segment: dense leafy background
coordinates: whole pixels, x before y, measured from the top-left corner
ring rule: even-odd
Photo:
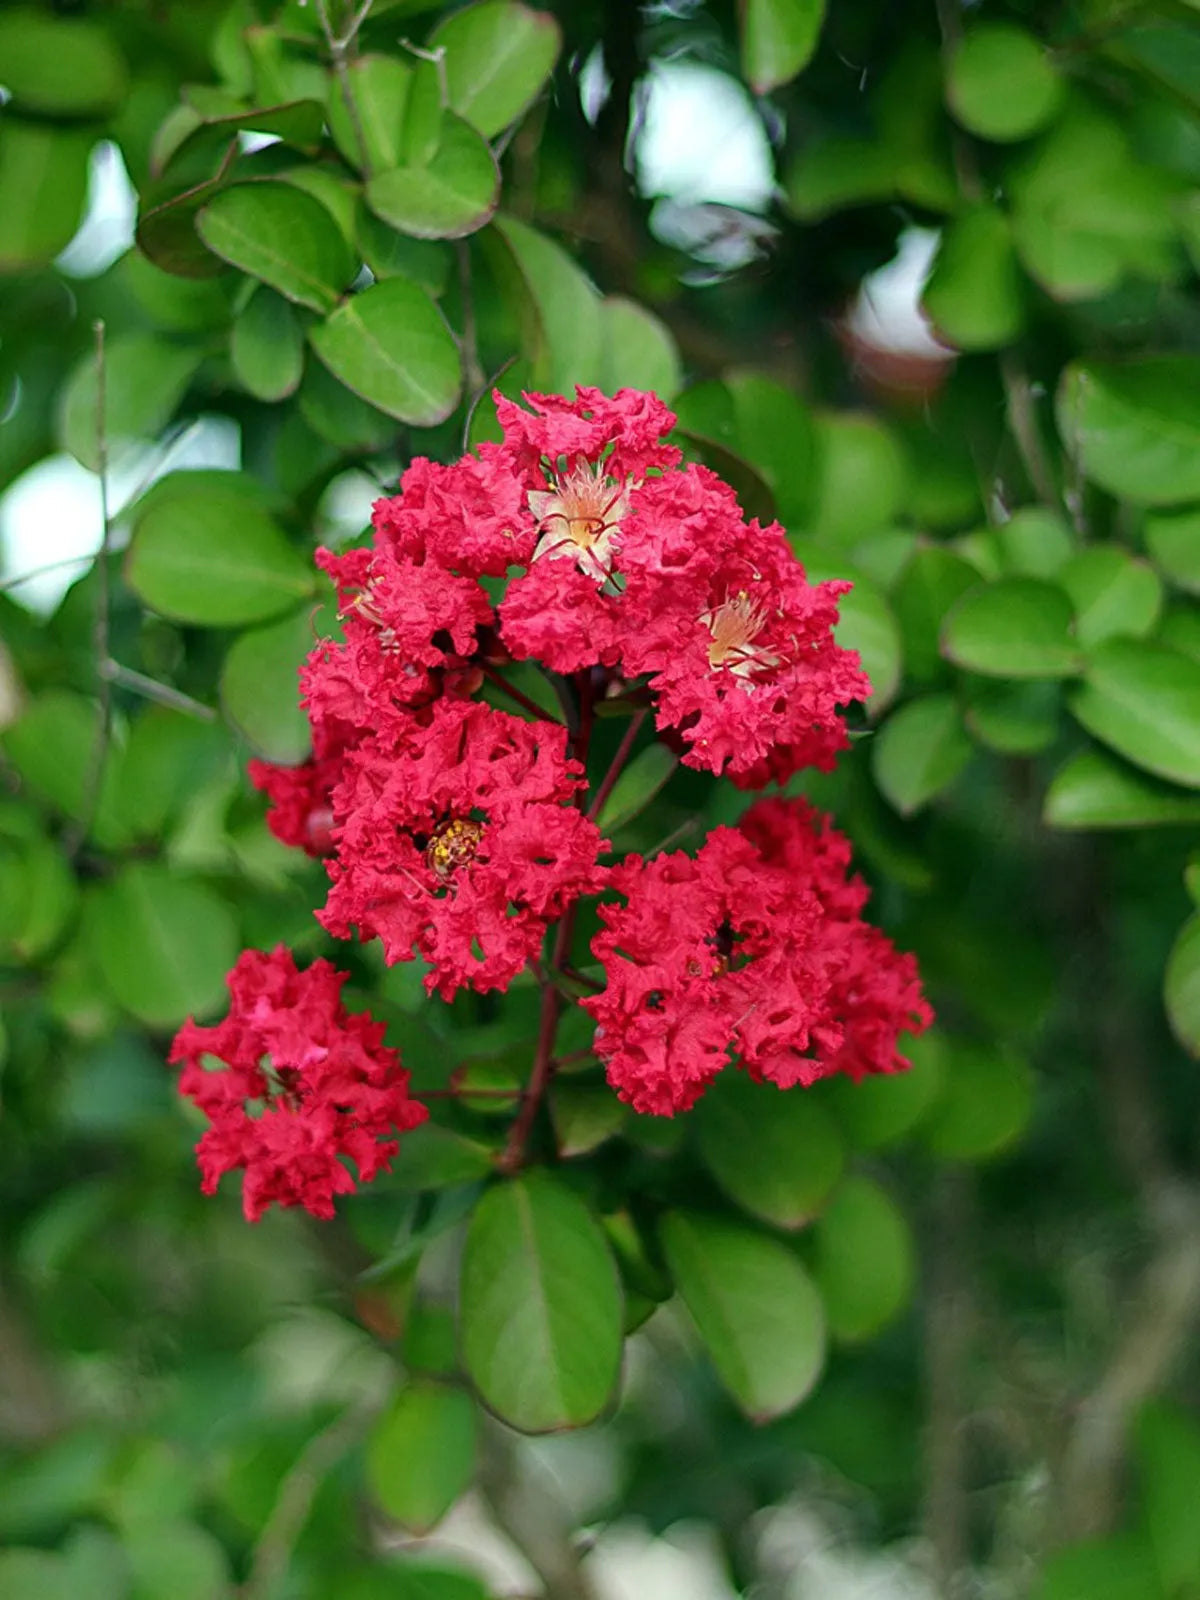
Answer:
[[[805,1568],[753,1513],[787,1504],[845,1543],[906,1553],[895,1590],[1050,1600],[1178,1600],[1199,1591],[1200,1200],[1196,1068],[1200,1028],[1200,18],[1189,0],[938,1],[624,4],[376,1],[363,18],[290,0],[6,6],[0,18],[0,486],[63,450],[113,488],[112,546],[43,618],[0,592],[0,1061],[0,1592],[17,1597],[477,1600],[485,1586],[418,1542],[447,1512],[504,1527],[550,1600],[594,1593],[570,1533],[635,1517],[657,1532],[690,1518],[707,1526],[730,1593],[799,1594]],[[328,1228],[277,1214],[247,1229],[233,1198],[199,1199],[187,1121],[161,1059],[179,1020],[221,1008],[224,972],[243,943],[317,951],[321,873],[274,845],[243,775],[247,755],[303,756],[294,668],[332,618],[308,558],[317,539],[351,535],[412,453],[449,459],[493,426],[479,392],[498,374],[501,388],[651,385],[675,402],[685,443],[735,482],[749,511],[780,516],[814,577],[853,577],[842,626],[876,683],[852,756],[809,790],[850,830],[888,930],[919,953],[941,1020],[905,1078],[772,1101],[735,1081],[671,1124],[626,1115],[585,1073],[554,1092],[555,1169],[486,1187],[512,1106],[452,1107]],[[778,187],[758,214],[633,184],[653,75],[683,65],[740,80],[769,141]],[[410,967],[386,972],[361,951],[354,981],[391,1020],[419,1084],[518,1085],[527,1069],[535,996],[429,1007]],[[651,764],[612,796],[608,820],[630,848],[734,815],[737,796]],[[91,152],[116,145],[138,195],[137,244],[95,277],[55,267],[84,215]],[[947,347],[885,345],[855,297],[915,227],[938,230],[923,308]],[[201,417],[237,440],[240,470],[188,457]],[[529,1447],[489,1413],[532,1431],[599,1421],[572,1440]],[[625,1319],[625,1398],[612,1410]]]

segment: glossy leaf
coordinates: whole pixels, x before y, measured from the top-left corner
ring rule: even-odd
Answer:
[[[830,412],[816,418],[816,472],[815,503],[810,530],[833,547],[844,548],[890,523],[902,504],[908,481],[908,464],[898,440],[876,418],[863,414]]]
[[[304,335],[299,320],[288,301],[264,285],[258,288],[233,324],[230,351],[234,373],[248,393],[265,402],[276,402],[292,394],[299,385],[304,363]]]
[[[309,756],[311,739],[308,717],[300,706],[299,669],[317,639],[311,608],[307,606],[279,621],[241,634],[229,649],[221,671],[220,696],[227,720],[244,736],[256,754],[276,763],[295,764]]]
[[[531,351],[538,386],[553,392],[570,393],[576,383],[594,383],[602,373],[603,320],[600,298],[586,276],[561,246],[517,218],[502,213],[497,216],[487,238],[502,242],[501,268],[515,274],[532,309],[535,327]]]
[[[1161,513],[1147,516],[1144,529],[1147,549],[1156,566],[1175,586],[1194,594],[1200,594],[1200,510],[1193,509],[1174,513]]]
[[[0,74],[16,111],[56,117],[96,117],[118,106],[126,87],[126,65],[109,30],[95,22],[72,16],[58,16],[21,5],[0,16]]]
[[[1076,674],[1083,663],[1074,635],[1074,617],[1071,604],[1060,588],[1042,580],[1016,577],[1003,579],[965,594],[946,617],[941,633],[942,654],[957,665],[986,676],[1005,678],[1057,678]]]
[[[765,94],[791,80],[805,67],[815,51],[825,13],[825,0],[745,0],[741,10],[741,50],[743,74],[756,93]]]
[[[427,427],[444,420],[453,411],[460,395],[461,371],[458,350],[446,322],[432,300],[416,285],[399,278],[378,283],[349,299],[308,335],[313,348],[328,370],[360,398],[400,421]]]
[[[884,1074],[870,1074],[857,1083],[838,1073],[824,1084],[824,1094],[851,1144],[857,1149],[870,1150],[894,1144],[917,1126],[941,1090],[946,1062],[939,1033],[933,1032],[914,1038],[900,1037],[899,1052],[912,1063],[906,1070]]]
[[[583,1202],[572,1191],[542,1171],[498,1184],[482,1199],[471,1220],[464,1249],[459,1303],[462,1350],[466,1368],[485,1403],[509,1424],[529,1433],[580,1426],[594,1419],[609,1403],[618,1377],[621,1349],[621,1298],[617,1272],[602,1230]]]
[[[894,809],[906,816],[915,813],[958,778],[970,761],[973,747],[954,696],[947,694],[930,694],[910,701],[890,715],[871,745],[872,770],[879,788]]]
[[[422,239],[459,238],[479,230],[493,215],[499,200],[499,169],[490,148],[478,132],[462,119],[448,113],[442,118],[437,143],[427,160],[382,171],[371,178],[366,187],[367,204],[378,217],[401,232]]]
[[[1058,394],[1057,411],[1059,430],[1069,453],[1077,458],[1088,476],[1113,494],[1147,505],[1173,505],[1200,497],[1200,358],[1185,356],[1158,356],[1124,363],[1078,362],[1066,369]]]
[[[374,1426],[367,1443],[367,1484],[375,1501],[407,1530],[422,1536],[433,1529],[469,1485],[474,1470],[476,1447],[476,1409],[469,1395],[460,1388],[421,1379],[402,1388]]]
[[[351,166],[368,173],[380,173],[401,164],[407,107],[414,73],[411,65],[395,56],[364,54],[346,64],[344,81],[336,78],[331,87],[328,105],[329,128],[340,153]],[[345,84],[350,88],[354,111],[347,104]]]
[[[1026,506],[1015,511],[1007,521],[993,531],[1002,568],[1005,574],[1045,578],[1053,578],[1074,553],[1074,545],[1070,531],[1062,517],[1044,507]]]
[[[636,302],[620,296],[607,296],[602,303],[602,357],[605,364],[600,385],[608,394],[623,386],[652,391],[668,402],[675,396],[682,384],[682,368],[680,356],[671,332],[657,317]]]
[[[1001,1050],[955,1041],[948,1054],[942,1092],[921,1126],[921,1136],[935,1155],[944,1160],[968,1162],[985,1161],[1002,1152],[1023,1133],[1032,1112],[1034,1084],[1028,1064],[1016,1055]]]
[[[733,1200],[754,1216],[783,1228],[798,1229],[813,1219],[841,1176],[844,1154],[837,1127],[814,1099],[803,1094],[783,1093],[772,1085],[756,1083],[744,1075],[724,1072],[705,1096],[694,1113],[699,1150],[707,1166]]]
[[[171,419],[203,357],[203,350],[195,344],[174,344],[152,334],[126,334],[105,341],[105,400],[103,424],[110,458],[123,444],[154,439]],[[96,355],[91,349],[78,362],[61,396],[59,435],[64,446],[88,469],[98,471],[100,426]]]
[[[1071,758],[1053,777],[1046,793],[1043,818],[1048,826],[1063,829],[1146,827],[1200,822],[1200,797],[1155,779],[1100,750],[1086,750]]]
[[[1153,631],[1162,605],[1162,585],[1151,566],[1133,557],[1120,546],[1096,544],[1075,555],[1060,571],[1057,580],[1070,599],[1076,612],[1075,635],[1085,649],[1114,637],[1142,637]]]
[[[696,1213],[673,1211],[662,1218],[661,1235],[668,1268],[723,1384],[744,1412],[755,1421],[767,1421],[794,1409],[813,1388],[825,1358],[825,1321],[820,1299],[798,1259],[784,1243],[752,1229]]]
[[[959,216],[944,233],[921,303],[940,338],[963,351],[991,350],[1005,346],[1017,336],[1023,322],[1023,299],[1020,277],[1008,225],[1001,211],[982,205]]]
[[[1164,994],[1167,1014],[1174,1032],[1184,1048],[1194,1055],[1200,1056],[1200,915],[1194,915],[1182,928],[1172,948],[1167,964],[1164,981]]]
[[[262,504],[256,485],[236,474],[176,472],[160,482],[142,502],[135,516],[126,566],[126,580],[148,607],[176,620],[210,626],[237,626],[270,618],[292,608],[315,588],[313,569],[289,543]]]
[[[957,120],[972,133],[989,140],[1004,142],[1026,138],[1045,125],[1054,116],[1063,98],[1063,85],[1045,47],[1025,29],[1006,23],[984,23],[969,29],[950,59],[947,81],[947,100]]]
[[[925,544],[917,546],[893,587],[891,601],[900,628],[906,672],[914,682],[924,683],[949,674],[938,651],[938,637],[943,620],[954,604],[964,593],[978,585],[979,575],[973,566],[961,557],[939,546]]]
[[[1133,764],[1170,781],[1200,789],[1200,662],[1156,643],[1138,640],[1115,640],[1098,648],[1091,657],[1082,684],[1069,699],[1070,710],[1088,731]]]
[[[854,1342],[874,1336],[906,1306],[914,1289],[916,1270],[915,1248],[907,1222],[890,1196],[874,1181],[858,1174],[846,1178],[813,1228],[816,1276],[832,1335],[842,1340]]]
[[[607,836],[634,819],[654,798],[670,779],[679,764],[679,756],[656,740],[633,758],[618,777],[597,819],[601,832]]]
[[[429,48],[444,50],[446,80],[451,108],[488,138],[502,131],[531,105],[552,71],[561,45],[560,28],[551,14],[505,0],[486,0],[455,13],[437,26],[429,40]]]
[[[97,888],[85,906],[84,927],[88,949],[120,1005],[150,1027],[175,1027],[191,1014],[210,1015],[221,1006],[225,992],[224,980],[238,953],[237,926],[228,903],[202,884],[175,875],[159,864],[134,861]]]
[[[357,264],[334,219],[321,203],[297,187],[276,180],[237,185],[220,191],[197,213],[196,228],[205,245],[223,260],[272,287],[285,298],[322,313],[331,310],[355,274]]]

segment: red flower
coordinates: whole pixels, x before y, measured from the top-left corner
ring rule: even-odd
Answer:
[[[397,495],[376,501],[373,512],[377,548],[392,548],[399,554],[475,579],[484,576],[503,577],[510,566],[529,561],[535,532],[527,508],[525,485],[515,472],[511,454],[491,442],[480,445],[478,458],[468,455],[448,467],[417,457],[403,474]]]
[[[223,1023],[202,1028],[190,1020],[177,1033],[168,1059],[184,1065],[178,1086],[211,1120],[197,1148],[204,1194],[213,1194],[226,1171],[244,1168],[243,1207],[247,1220],[256,1221],[270,1204],[302,1205],[320,1219],[334,1215],[333,1196],[354,1191],[356,1183],[343,1158],[354,1161],[360,1182],[368,1182],[389,1165],[399,1146],[392,1134],[415,1128],[428,1117],[426,1107],[408,1097],[409,1074],[402,1069],[398,1052],[383,1045],[384,1026],[364,1014],[347,1013],[339,997],[346,976],[321,959],[302,972],[282,945],[269,954],[256,950],[243,951],[228,979],[232,1008]],[[224,1070],[211,1070],[212,1058],[225,1063]]]
[[[920,1034],[933,1022],[933,1012],[922,993],[916,958],[897,951],[888,937],[860,917],[870,892],[858,876],[849,876],[851,845],[827,816],[817,812],[803,800],[770,797],[756,803],[740,820],[740,829],[757,847],[765,863],[814,892],[827,915],[821,942],[830,982],[828,1005],[832,1016],[843,1028],[842,1045],[825,1061],[825,1072],[843,1072],[857,1080],[871,1073],[890,1073],[910,1066],[898,1051],[900,1033]]]
[[[336,937],[348,937],[356,925],[362,938],[380,937],[388,964],[420,955],[431,964],[425,985],[447,999],[464,984],[483,991],[505,987],[540,949],[546,928],[580,894],[598,892],[607,877],[596,861],[603,844],[598,829],[571,803],[582,783],[582,769],[566,757],[566,731],[559,724],[527,722],[484,704],[444,700],[434,704],[424,725],[413,724],[399,741],[366,740],[347,759],[347,776],[334,794],[336,855],[328,866],[333,885],[320,921]]]
[[[612,871],[613,886],[626,896],[626,904],[606,903],[598,908],[605,927],[591,945],[606,971],[606,990],[581,1002],[596,1020],[595,1049],[607,1065],[610,1084],[638,1111],[670,1115],[691,1106],[735,1052],[751,1074],[787,1087],[819,1075],[809,1053],[837,1049],[841,1033],[828,1019],[827,980],[820,952],[822,916],[818,900],[783,872],[765,870],[754,845],[734,829],[720,828],[712,832],[694,859],[679,851],[644,862],[635,855]]]

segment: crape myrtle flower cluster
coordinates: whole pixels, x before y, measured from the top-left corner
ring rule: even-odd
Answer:
[[[379,940],[387,964],[422,957],[427,990],[449,1002],[461,988],[501,992],[529,967],[543,990],[538,1055],[506,1155],[518,1164],[553,1063],[553,1042],[580,897],[597,896],[600,928],[591,945],[604,985],[580,1001],[596,1023],[593,1049],[617,1094],[640,1112],[669,1115],[688,1108],[727,1065],[786,1090],[840,1071],[855,1078],[904,1068],[897,1037],[930,1024],[915,963],[861,917],[868,890],[850,871],[850,844],[804,801],[768,796],[697,849],[616,860],[595,819],[646,718],[684,763],[750,790],[785,781],[807,766],[829,771],[848,740],[841,709],[871,690],[856,655],[833,639],[844,582],[809,584],[780,527],[746,520],[728,484],[666,442],[676,420],[654,394],[578,388],[576,398],[526,394],[526,406],[495,397],[503,437],[450,465],[413,460],[394,495],[374,505],[372,546],[316,556],[337,591],[343,638],[318,643],[300,674],[314,754],[298,768],[252,762],[251,779],[270,799],[269,825],[280,840],[324,860],[331,888],[317,920],[337,939]],[[207,1193],[227,1170],[244,1167],[247,1216],[273,1201],[329,1216],[335,1196],[374,1176],[425,1114],[379,1024],[341,1009],[340,976],[323,960],[301,973],[285,950],[244,953],[230,978],[231,1015],[216,1028],[183,1027],[172,1054],[186,1065],[180,1085],[212,1121],[198,1149]],[[604,699],[634,718],[608,773],[588,773],[594,709]],[[522,662],[541,670],[564,710],[558,718],[513,681]]]

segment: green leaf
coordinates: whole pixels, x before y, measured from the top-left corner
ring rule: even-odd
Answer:
[[[734,372],[721,381],[709,380],[688,388],[674,404],[682,432],[740,463],[748,463],[770,492],[780,516],[793,524],[807,521],[811,511],[812,477],[815,433],[812,415],[796,394],[779,383],[752,372]],[[724,459],[717,459],[718,468],[724,467]]]
[[[944,617],[961,595],[977,586],[980,576],[973,566],[959,556],[939,546],[924,543],[916,548],[893,588],[891,599],[900,629],[905,667],[908,677],[916,683],[926,683],[948,674],[938,651],[938,639]]]
[[[431,1531],[468,1487],[474,1472],[476,1447],[476,1409],[469,1395],[459,1388],[423,1379],[403,1387],[374,1427],[367,1443],[367,1483],[376,1502],[403,1527],[420,1536]]]
[[[100,706],[71,691],[51,689],[38,694],[26,706],[21,715],[0,737],[6,756],[30,790],[47,801],[55,811],[77,820],[82,817],[91,785],[92,764],[100,729]],[[120,841],[125,828],[116,801],[116,769],[111,754],[101,781],[92,833],[104,848]]]
[[[1071,758],[1053,777],[1045,797],[1043,819],[1048,826],[1063,829],[1146,827],[1200,822],[1200,798],[1150,777],[1099,750],[1086,750]]]
[[[48,264],[72,240],[82,218],[88,186],[88,159],[93,140],[92,133],[35,125],[7,112],[0,123],[0,273],[20,272]]]
[[[393,1161],[388,1181],[393,1186],[408,1193],[450,1188],[490,1176],[494,1169],[494,1153],[485,1145],[431,1121],[404,1136],[398,1155]]]
[[[243,388],[254,397],[265,402],[274,402],[284,399],[298,388],[304,365],[304,342],[303,329],[289,302],[266,286],[260,286],[233,323],[230,352],[233,370]]]
[[[1007,23],[984,23],[969,30],[950,58],[946,88],[947,103],[958,121],[971,132],[996,143],[1024,139],[1046,125],[1059,109],[1063,98],[1063,83],[1042,43],[1024,29]]]
[[[639,753],[620,774],[597,819],[601,832],[608,836],[640,814],[666,784],[679,764],[678,756],[656,740]]]
[[[238,151],[237,138],[230,138],[213,170],[180,189],[176,182],[153,184],[142,193],[135,236],[138,247],[154,264],[167,273],[190,278],[207,278],[226,274],[226,263],[206,248],[197,231],[196,219],[203,206],[223,188]]]
[[[967,727],[982,744],[1003,754],[1025,756],[1037,754],[1052,745],[1058,735],[1062,693],[1056,684],[1037,681],[1027,683],[980,679],[969,684],[964,716]]]
[[[441,312],[427,294],[414,284],[399,278],[378,283],[349,299],[308,334],[318,358],[348,389],[393,418],[418,426],[432,427],[450,415],[459,401],[461,370],[458,348]]]
[[[1143,1536],[1124,1534],[1059,1550],[1048,1557],[1043,1567],[1041,1581],[1034,1591],[1034,1600],[1169,1600],[1160,1587],[1152,1551]]]
[[[299,669],[317,637],[311,607],[305,607],[275,623],[243,633],[228,650],[219,680],[221,701],[227,719],[260,756],[279,764],[295,764],[309,757],[311,738],[307,715],[300,707]]]
[[[33,963],[59,942],[78,904],[78,884],[59,847],[46,837],[11,844],[0,840],[0,944],[14,964]]]
[[[257,484],[239,474],[180,471],[161,479],[136,510],[126,567],[126,580],[147,606],[170,618],[203,626],[235,626],[267,619],[294,607],[298,600],[314,593],[314,573],[264,509]]]
[[[445,293],[451,274],[450,247],[440,242],[413,239],[383,223],[363,205],[358,208],[355,239],[367,265],[377,279],[404,277],[416,283],[435,299]]]
[[[603,321],[600,298],[590,281],[562,247],[517,218],[500,213],[486,236],[502,275],[515,276],[533,316],[534,325],[527,341],[536,384],[547,391],[570,393],[576,383],[595,383],[603,372]]]
[[[947,616],[941,631],[942,655],[959,666],[984,675],[1005,678],[1052,679],[1078,673],[1083,662],[1074,637],[1072,606],[1062,590],[1039,578],[1008,577],[964,595]]]
[[[1020,275],[1006,218],[994,207],[980,206],[961,214],[944,233],[922,297],[923,308],[941,339],[963,351],[992,350],[1010,344],[1021,330],[1024,306]]]
[[[456,1570],[419,1564],[406,1559],[402,1562],[378,1562],[370,1568],[343,1574],[340,1570],[332,1588],[320,1590],[320,1600],[492,1600],[489,1592],[480,1580]]]
[[[1095,737],[1134,764],[1162,778],[1191,787],[1200,787],[1200,663],[1162,645],[1140,640],[1114,640],[1099,647],[1091,657],[1081,686],[1072,694],[1068,706],[1077,719]]]
[[[154,439],[170,421],[205,353],[198,345],[172,344],[155,334],[125,334],[106,341],[104,427],[110,458],[122,444]],[[99,470],[99,412],[96,355],[90,349],[78,362],[66,384],[60,403],[59,436],[64,447],[91,471]]]
[[[401,164],[406,116],[414,73],[410,64],[390,55],[365,54],[345,64],[345,79],[353,99],[354,115],[348,108],[342,78],[335,78],[331,84],[328,106],[329,127],[337,148],[351,166],[371,174],[387,170]]]
[[[319,312],[330,312],[355,274],[357,264],[337,224],[323,205],[306,192],[281,181],[270,180],[237,185],[220,191],[197,213],[196,228],[204,244],[220,258],[272,287],[288,299]]]
[[[1060,570],[1057,580],[1070,599],[1076,613],[1075,636],[1085,649],[1116,637],[1142,637],[1152,632],[1158,620],[1162,602],[1162,586],[1154,570],[1146,563],[1134,558],[1122,546],[1096,544],[1078,553]]]
[[[825,1358],[825,1323],[820,1299],[799,1261],[784,1243],[754,1230],[704,1215],[676,1211],[663,1216],[661,1236],[668,1268],[723,1384],[751,1420],[767,1421],[794,1409],[815,1385]]]
[[[816,500],[809,531],[832,547],[845,548],[891,523],[902,504],[908,481],[908,465],[897,439],[874,417],[852,413],[827,413],[816,418]]]
[[[441,22],[427,41],[429,49],[443,50],[450,107],[489,139],[518,118],[536,98],[553,69],[561,44],[559,25],[551,15],[505,0],[489,0],[466,8]]]
[[[1160,513],[1147,516],[1144,527],[1147,549],[1156,566],[1176,586],[1194,594],[1200,594],[1200,510],[1194,508],[1174,513]]]
[[[851,1144],[857,1149],[871,1150],[890,1145],[903,1138],[919,1123],[941,1089],[945,1067],[944,1054],[939,1034],[927,1033],[917,1038],[900,1040],[900,1053],[911,1061],[909,1069],[893,1073],[871,1074],[857,1083],[840,1074],[826,1081],[823,1090]]]
[[[563,1083],[560,1079],[550,1094],[550,1109],[559,1156],[567,1159],[590,1152],[618,1132],[628,1116],[628,1109],[607,1086]]]
[[[809,62],[816,48],[825,13],[825,0],[744,0],[741,10],[741,55],[743,75],[757,94],[766,94],[797,76]]]
[[[95,890],[85,906],[84,929],[88,950],[118,1002],[149,1027],[164,1028],[178,1025],[190,1014],[211,1014],[221,1006],[225,977],[238,952],[235,916],[227,903],[203,885],[176,876],[158,863],[132,862]]]
[[[352,392],[319,362],[309,364],[298,394],[298,406],[301,417],[313,431],[339,451],[349,454],[367,454],[382,450],[394,442],[398,431],[395,419]]]
[[[693,1117],[700,1151],[707,1166],[730,1197],[754,1216],[785,1229],[801,1229],[817,1215],[841,1175],[845,1155],[836,1125],[811,1096],[799,1091],[783,1092],[771,1085],[759,1084],[740,1073],[724,1072],[700,1102]]]
[[[1200,1526],[1193,1512],[1200,1501],[1200,1430],[1193,1419],[1160,1401],[1146,1405],[1136,1425],[1135,1438],[1144,1517],[1163,1590],[1168,1595],[1184,1595],[1200,1581]]]
[[[1200,1056],[1200,913],[1184,924],[1172,948],[1167,964],[1164,981],[1164,995],[1167,1014],[1176,1037],[1191,1054]]]
[[[682,364],[673,335],[661,320],[636,302],[619,296],[607,296],[602,303],[602,356],[604,364],[600,385],[606,393],[614,393],[623,386],[654,392],[669,402],[682,386]]]
[[[587,1424],[609,1404],[619,1373],[622,1338],[621,1293],[616,1269],[603,1231],[583,1202],[570,1190],[542,1171],[496,1185],[481,1201],[472,1218],[465,1243],[459,1304],[462,1350],[466,1368],[485,1403],[505,1421],[524,1432],[541,1432]]]
[[[1075,548],[1070,531],[1062,518],[1044,507],[1027,506],[1015,511],[1007,521],[994,530],[993,534],[1004,572],[1008,574],[1051,579],[1072,556]]]
[[[1121,363],[1076,362],[1066,369],[1058,392],[1057,411],[1059,431],[1069,454],[1077,458],[1088,477],[1113,494],[1146,505],[1171,505],[1200,497],[1200,357],[1162,356]]]
[[[1188,605],[1177,605],[1169,607],[1162,619],[1156,635],[1157,642],[1167,646],[1188,657],[1200,661],[1200,606]]]
[[[137,1522],[125,1532],[122,1540],[136,1596],[171,1594],[174,1600],[214,1600],[229,1593],[231,1577],[228,1560],[223,1547],[213,1534],[194,1523],[177,1520]]]
[[[1033,1108],[1034,1079],[1026,1061],[1007,1051],[955,1041],[948,1050],[942,1093],[921,1126],[922,1137],[934,1154],[943,1160],[971,1162],[984,1161],[1004,1151],[1024,1132]]]
[[[424,239],[460,238],[478,230],[492,217],[498,203],[500,178],[497,162],[485,140],[470,124],[448,112],[441,120],[436,147],[423,161],[378,172],[366,185],[366,199],[372,211],[381,219],[405,234]]]
[[[853,1342],[873,1337],[909,1303],[915,1283],[915,1249],[908,1223],[890,1196],[873,1180],[860,1175],[847,1176],[814,1226],[815,1274],[832,1334],[840,1340]]]
[[[961,776],[974,752],[954,696],[937,692],[914,699],[890,715],[872,744],[871,758],[874,777],[885,798],[902,815],[912,815]]]
[[[53,117],[97,117],[120,104],[126,85],[126,65],[107,28],[76,17],[56,17],[21,6],[0,17],[0,73],[15,109]]]

